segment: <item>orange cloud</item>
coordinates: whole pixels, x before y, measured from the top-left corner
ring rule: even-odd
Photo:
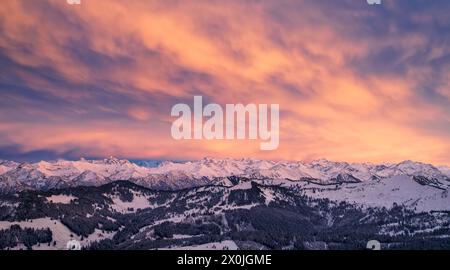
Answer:
[[[345,8],[329,7],[332,3],[285,1],[284,5],[270,1],[254,2],[230,1],[83,1],[82,6],[69,6],[63,1],[53,0],[37,2],[6,0],[0,7],[0,27],[4,30],[0,40],[0,55],[9,61],[10,69],[0,80],[0,94],[5,105],[0,108],[0,128],[3,145],[21,145],[24,152],[39,149],[51,149],[62,153],[73,148],[92,156],[113,155],[137,158],[166,158],[189,159],[211,156],[254,157],[280,159],[312,159],[321,157],[350,161],[398,161],[407,159],[450,164],[450,130],[444,126],[449,124],[450,93],[446,59],[450,51],[427,27],[436,23],[450,25],[439,9],[428,10],[437,17],[419,13],[398,15],[400,4],[388,4],[384,15],[367,6],[345,3]],[[170,135],[170,106],[180,102],[192,103],[193,95],[203,95],[208,102],[225,103],[279,103],[281,110],[280,148],[276,151],[261,152],[257,141],[174,141]],[[405,29],[404,21],[420,25]],[[380,24],[373,26],[371,20],[380,20]],[[432,38],[437,42],[429,46]]]

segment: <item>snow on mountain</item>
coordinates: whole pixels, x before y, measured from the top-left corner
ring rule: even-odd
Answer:
[[[187,162],[182,163],[178,163],[167,161],[162,163],[159,167],[150,169],[151,173],[156,174],[166,174],[169,172],[173,172],[178,171],[195,178],[207,177],[208,178],[223,177],[235,175],[241,175],[245,169],[255,165],[250,164],[250,160],[245,159],[237,160],[228,158],[222,159],[211,158],[207,157],[199,161]]]
[[[403,162],[389,166],[384,169],[378,171],[377,174],[381,177],[391,177],[397,175],[421,176],[423,176],[431,179],[435,179],[441,181],[449,181],[449,178],[442,172],[437,168],[432,165],[418,162],[408,161],[403,161]]]
[[[450,178],[450,167],[444,166],[439,166],[437,167],[439,171],[440,171],[444,174],[449,178]]]
[[[60,160],[51,162],[41,161],[33,164],[27,163],[23,163],[19,164],[15,167],[7,167],[2,164],[0,168],[0,176],[3,181],[0,181],[0,188],[6,186],[14,185],[33,188],[44,188],[61,187],[75,185],[98,185],[117,180],[128,180],[147,176],[149,173],[147,168],[141,167],[126,160],[121,160],[114,158],[100,160],[88,160],[82,159],[78,161],[72,161]]]
[[[369,207],[383,207],[390,208],[395,204],[404,206],[419,212],[426,211],[450,211],[450,198],[448,195],[448,190],[444,190],[412,181],[410,177],[406,175],[398,175],[379,181],[367,182],[355,184],[348,184],[337,188],[330,186],[322,186],[311,183],[306,183],[301,185],[301,189],[307,194],[313,197],[320,198],[326,198],[337,201],[344,201]]]
[[[0,190],[5,191],[28,189],[46,189],[82,185],[91,185],[96,186],[118,180],[128,180],[147,187],[162,189],[179,189],[197,186],[214,184],[228,186],[233,185],[228,178],[234,176],[262,181],[269,179],[275,180],[306,181],[322,185],[367,182],[375,182],[401,175],[408,176],[410,180],[422,185],[445,190],[450,186],[449,167],[438,167],[428,164],[410,161],[406,161],[396,164],[382,164],[335,162],[323,159],[310,162],[260,160],[249,158],[236,159],[228,158],[219,159],[208,157],[197,161],[179,162],[163,161],[156,167],[140,166],[127,160],[123,160],[112,157],[104,160],[89,160],[81,159],[77,161],[60,160],[56,161],[43,161],[35,163],[18,163],[6,161],[0,161]]]
[[[84,172],[90,172],[94,173],[100,177],[108,177],[114,180],[121,180],[131,178],[142,177],[148,174],[146,168],[141,167],[126,160],[121,160],[114,158],[108,158],[110,159],[87,161],[89,160],[82,159],[78,161],[68,161],[62,160],[55,162],[50,162],[42,161],[35,164],[37,170],[47,176],[55,176],[73,178]]]
[[[345,162],[334,162],[322,159],[310,162],[270,161],[251,159],[233,159],[227,158],[223,159],[205,158],[199,161],[180,163],[164,162],[158,167],[150,169],[151,173],[158,174],[165,174],[176,171],[181,172],[191,177],[196,178],[205,177],[209,178],[233,176],[240,176],[255,179],[286,179],[295,180],[314,179],[323,183],[344,182],[352,182],[367,181],[392,177],[398,175],[421,176],[445,185],[449,184],[450,178],[433,165],[410,161],[406,161],[396,164],[347,163]]]
[[[17,168],[18,164],[18,163],[10,161],[0,160],[0,175],[1,175],[13,169]]]
[[[0,165],[0,174],[3,174],[12,169],[12,168],[2,165]]]

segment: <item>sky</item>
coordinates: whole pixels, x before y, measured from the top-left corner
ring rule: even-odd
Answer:
[[[383,0],[381,5],[368,5],[365,0],[245,0],[173,0],[156,1],[148,0],[82,0],[80,5],[69,5],[63,0],[3,0],[0,9],[0,158],[15,160],[98,158],[110,156],[133,159],[169,159],[184,160],[199,159],[206,156],[239,158],[246,157],[281,160],[312,160],[320,158],[352,162],[396,162],[412,160],[450,166],[450,0]],[[175,118],[170,115],[172,106],[178,103],[193,104],[194,95],[202,95],[205,103],[280,104],[280,145],[275,151],[261,151],[259,140],[173,140],[170,131]]]

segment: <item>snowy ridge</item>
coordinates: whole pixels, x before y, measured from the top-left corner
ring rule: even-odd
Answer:
[[[335,201],[345,201],[354,204],[361,205],[367,207],[382,207],[391,208],[394,204],[403,206],[418,212],[439,211],[450,211],[450,198],[448,195],[448,189],[437,188],[430,185],[423,185],[415,181],[412,181],[411,178],[405,175],[398,175],[381,181],[377,181],[354,184],[349,184],[337,187],[322,186],[311,183],[301,183],[300,187],[304,194],[317,198],[326,198]]]
[[[203,177],[212,178],[216,177],[239,176],[251,178],[259,178],[282,179],[300,180],[303,178],[311,178],[325,181],[335,179],[341,176],[350,175],[361,181],[366,181],[383,178],[391,177],[397,175],[422,176],[440,181],[450,181],[450,168],[442,166],[438,168],[430,164],[410,161],[406,161],[396,164],[346,163],[348,162],[334,162],[323,159],[310,162],[273,161],[250,159],[235,159],[227,158],[223,159],[211,158],[205,158],[199,161],[181,163],[165,162],[158,167],[151,170],[154,174],[165,174],[171,172],[181,172],[192,177]]]
[[[170,189],[184,188],[218,183],[227,185],[227,177],[236,176],[257,180],[272,179],[287,179],[293,181],[300,181],[305,180],[320,184],[334,184],[368,182],[381,180],[403,175],[408,176],[421,185],[427,185],[443,189],[448,189],[450,182],[450,168],[444,166],[436,167],[430,164],[410,161],[406,161],[396,164],[382,164],[360,163],[334,162],[323,159],[310,162],[282,161],[256,160],[258,159],[205,158],[198,161],[178,162],[164,161],[156,167],[140,166],[127,160],[123,160],[111,157],[103,160],[91,160],[81,159],[77,161],[60,160],[51,162],[45,161],[34,163],[19,163],[0,160],[0,191],[10,191],[26,189],[46,189],[81,185],[96,186],[119,180],[128,180],[147,187]]]

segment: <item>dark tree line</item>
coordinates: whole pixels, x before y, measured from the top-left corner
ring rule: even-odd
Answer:
[[[16,247],[17,245],[22,244],[28,249],[31,249],[34,245],[42,243],[50,245],[52,238],[52,233],[49,228],[45,229],[41,229],[27,228],[23,229],[18,225],[13,225],[8,229],[4,230],[0,230],[0,249],[4,249]]]

